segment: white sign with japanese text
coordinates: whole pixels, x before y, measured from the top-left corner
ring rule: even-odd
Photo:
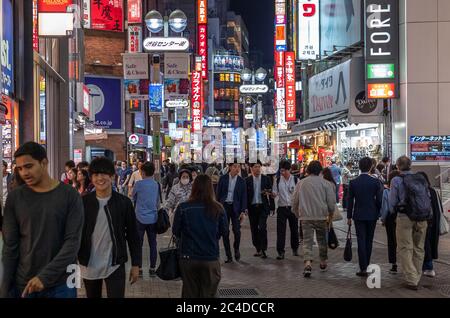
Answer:
[[[241,85],[239,89],[240,93],[245,94],[262,94],[267,93],[269,89],[267,85]]]
[[[316,55],[320,55],[320,26],[319,19],[320,15],[319,12],[320,8],[319,4],[319,0],[299,0],[298,5],[298,59],[303,60],[316,59]]]
[[[185,38],[181,37],[170,37],[166,38],[158,37],[150,37],[145,39],[143,45],[145,50],[149,52],[154,52],[177,51],[186,51],[189,47],[189,40]]]

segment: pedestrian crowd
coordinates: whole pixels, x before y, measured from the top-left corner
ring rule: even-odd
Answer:
[[[155,163],[139,161],[130,166],[125,162],[114,162],[104,157],[96,157],[89,163],[68,161],[59,181],[48,174],[48,159],[45,149],[37,143],[27,142],[14,153],[15,161],[10,175],[4,161],[1,229],[3,236],[2,262],[4,271],[0,284],[0,297],[77,297],[76,290],[67,284],[70,273],[67,269],[74,264],[79,266],[87,298],[101,298],[103,283],[109,298],[124,298],[127,278],[132,285],[143,275],[142,251],[145,234],[150,248],[149,277],[157,276],[158,244],[158,221],[161,211],[167,211],[172,221],[172,233],[178,249],[179,267],[183,284],[182,297],[216,297],[221,276],[220,239],[225,251],[225,263],[240,262],[241,224],[248,217],[255,257],[268,259],[267,219],[276,213],[276,260],[285,260],[287,226],[289,226],[291,255],[298,256],[301,247],[304,261],[303,276],[308,279],[313,273],[313,246],[316,238],[319,251],[319,269],[326,272],[333,222],[344,209],[349,229],[354,226],[357,237],[359,270],[355,275],[366,278],[371,258],[375,230],[379,220],[386,229],[390,272],[395,275],[400,267],[407,288],[418,289],[421,274],[434,277],[433,260],[438,259],[439,236],[444,233],[441,226],[445,220],[439,193],[432,187],[426,174],[411,172],[411,159],[402,155],[393,166],[386,157],[381,163],[368,157],[360,159],[357,176],[349,163],[341,167],[335,160],[326,168],[317,160],[301,166],[282,160],[277,174],[265,176],[261,162],[242,164],[234,162],[223,167],[218,164],[182,164],[178,167],[168,160],[164,161],[159,172],[161,183],[155,179]],[[130,259],[132,265],[127,276],[125,265]]]

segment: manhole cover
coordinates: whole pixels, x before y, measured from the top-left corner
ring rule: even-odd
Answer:
[[[253,298],[262,297],[262,296],[257,289],[251,288],[223,288],[219,289],[219,298]]]
[[[445,296],[450,298],[450,285],[442,285],[441,287],[440,285],[439,291],[441,294]]]

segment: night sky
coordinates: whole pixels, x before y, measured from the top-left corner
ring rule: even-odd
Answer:
[[[264,64],[273,65],[274,32],[274,19],[275,9],[273,0],[230,0],[231,10],[242,16],[247,27],[249,34],[250,50],[262,51],[264,55]]]

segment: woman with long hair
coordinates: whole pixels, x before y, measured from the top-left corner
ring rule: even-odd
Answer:
[[[225,210],[221,204],[216,201],[211,178],[206,175],[198,175],[193,184],[191,194],[188,201],[183,203],[179,204],[176,210],[172,229],[175,236],[180,244],[179,248],[180,252],[180,269],[183,282],[182,293],[182,298],[208,298],[217,297],[217,291],[221,276],[221,266],[219,260],[219,241],[221,236],[226,235],[228,231],[228,227]]]
[[[79,194],[82,196],[90,192],[91,192],[92,188],[91,183],[89,176],[88,171],[87,171],[83,169],[79,169],[77,172],[77,181],[76,188]]]
[[[327,167],[323,169],[322,174],[323,178],[328,181],[332,183],[336,190],[337,185],[335,180],[334,179],[330,168],[328,167]]]
[[[69,183],[73,188],[77,189],[78,182],[77,180],[78,170],[75,168],[73,168],[68,171]]]

